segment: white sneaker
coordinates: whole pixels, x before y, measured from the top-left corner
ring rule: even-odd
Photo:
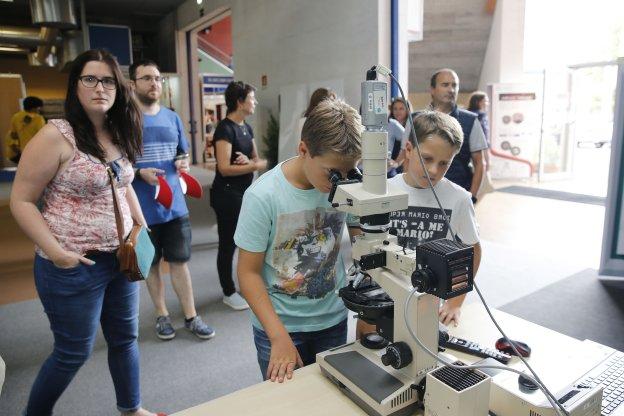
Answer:
[[[227,305],[233,309],[238,311],[248,309],[249,307],[248,303],[246,302],[244,298],[240,296],[236,291],[235,293],[230,296],[223,296],[223,303]]]

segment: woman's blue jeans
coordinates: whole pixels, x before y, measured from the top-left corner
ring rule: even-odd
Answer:
[[[54,350],[42,366],[31,390],[26,411],[26,416],[47,416],[52,414],[53,407],[80,368],[85,363],[92,351],[98,328],[100,324],[108,346],[108,362],[117,398],[117,406],[120,411],[134,411],[140,407],[138,331],[139,283],[129,281],[119,271],[119,265],[114,253],[100,253],[89,257],[97,263],[91,266],[82,264],[68,269],[57,268],[52,262],[36,255],[34,265],[35,284],[54,336]]]

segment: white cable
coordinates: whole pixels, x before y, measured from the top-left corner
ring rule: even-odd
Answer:
[[[412,297],[417,291],[415,287],[406,299],[404,306],[404,320],[409,333],[419,346],[422,349],[436,360],[446,366],[462,370],[471,369],[476,369],[489,368],[507,371],[519,374],[525,377],[538,386],[542,391],[556,412],[560,415],[570,416],[569,414],[560,404],[556,405],[556,399],[552,398],[548,391],[539,378],[534,378],[519,370],[507,366],[487,365],[457,365],[447,361],[430,350],[421,342],[411,327],[408,311]],[[525,364],[527,363],[523,360]]]
[[[375,66],[375,71],[382,74],[383,75],[388,76],[392,76],[392,71],[388,68],[380,64],[379,64]]]
[[[513,350],[535,378],[529,376],[522,372],[505,366],[484,366],[480,368],[497,368],[521,374],[529,379],[537,385],[543,391],[550,403],[558,414],[570,415],[558,401],[537,375],[536,373],[518,351],[513,342],[510,341],[491,313],[487,304],[475,282],[472,283],[489,316],[496,327],[510,345]],[[416,136],[409,102],[406,98],[402,88],[400,84],[391,71],[381,65],[377,65],[376,70],[381,73],[390,77],[397,85],[403,99],[407,105],[408,119],[411,132],[414,136],[415,146],[422,167],[429,186],[440,209],[444,220],[454,241],[459,242],[434,188],[422,157]],[[479,368],[478,366],[456,366],[441,359],[425,347],[411,330],[407,313],[407,307],[411,298],[416,291],[415,288],[407,299],[404,310],[404,317],[408,330],[416,342],[427,352],[439,361],[451,367],[458,368]]]

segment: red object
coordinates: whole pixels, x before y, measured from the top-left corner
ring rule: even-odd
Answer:
[[[504,338],[499,338],[496,342],[495,346],[497,350],[498,350],[507,354],[516,356],[517,355],[513,349],[510,343],[511,341],[523,358],[524,357],[529,357],[531,354],[531,348],[525,343],[520,341],[512,340],[508,340]]]
[[[163,176],[158,176],[159,185],[157,185],[155,199],[166,208],[170,209],[172,204],[173,196],[172,190]]]
[[[528,160],[516,157],[496,150],[491,148],[492,149],[489,149],[492,155],[505,159],[516,161],[528,165],[530,170],[530,176],[532,176],[534,172],[534,168],[532,163]],[[487,148],[486,151],[488,150]]]
[[[201,185],[197,179],[189,174],[184,172],[180,172],[180,181],[182,189],[184,194],[197,199],[201,198],[203,194],[203,189]]]

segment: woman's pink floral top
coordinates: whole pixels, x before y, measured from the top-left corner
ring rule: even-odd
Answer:
[[[110,182],[105,165],[77,149],[72,127],[65,119],[49,120],[62,134],[74,149],[74,157],[66,168],[58,172],[45,189],[42,198],[42,214],[53,235],[64,249],[83,254],[90,249],[108,252],[115,251],[119,246]],[[128,204],[125,198],[127,187],[135,177],[131,164],[125,159],[118,161],[121,168],[117,185],[118,198],[124,221],[124,237],[130,232],[133,223]],[[39,255],[46,257],[38,246],[36,250]]]

